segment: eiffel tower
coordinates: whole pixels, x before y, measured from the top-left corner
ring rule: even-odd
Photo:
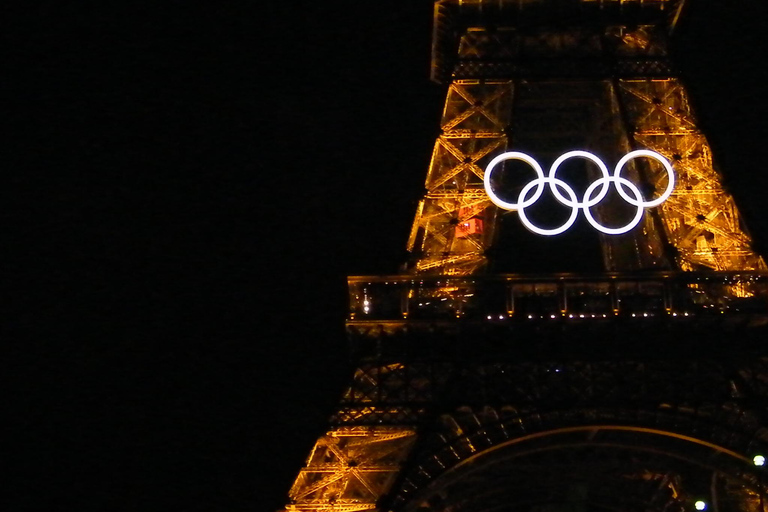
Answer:
[[[403,512],[714,511],[765,512],[768,483],[768,360],[763,345],[768,337],[768,273],[723,182],[669,53],[669,41],[683,9],[684,0],[436,0],[434,7],[431,79],[448,87],[440,128],[407,245],[411,256],[399,275],[349,277],[350,307],[346,325],[355,370],[325,433],[320,436],[290,489],[286,512]],[[601,193],[599,161],[609,168],[637,150],[652,152],[627,160],[615,182],[615,191]],[[504,153],[525,154],[545,169],[573,150],[586,151],[566,157],[556,176],[525,183],[535,165]],[[571,229],[554,237],[532,233],[524,220],[550,230],[571,220]],[[665,195],[667,200],[646,209],[650,198]],[[503,208],[513,200],[530,208]]]

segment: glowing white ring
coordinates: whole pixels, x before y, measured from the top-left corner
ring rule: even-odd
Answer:
[[[588,159],[597,165],[603,174],[603,179],[609,178],[610,174],[605,164],[596,155],[583,151],[571,151],[559,156],[552,165],[549,174],[549,178],[554,178],[559,167],[563,162],[570,158],[578,157]],[[573,194],[574,200],[571,202],[567,201],[559,192],[556,187],[550,185],[551,190],[556,199],[563,204],[572,208],[587,208],[595,205],[604,199],[608,192],[610,186],[610,182],[606,180],[602,189],[597,198],[587,204],[580,204],[575,198]]]
[[[603,233],[615,235],[626,233],[638,225],[642,218],[644,210],[641,204],[643,201],[641,191],[632,183],[628,180],[619,176],[611,176],[611,177],[599,179],[592,183],[585,192],[585,204],[589,204],[589,199],[594,189],[603,181],[607,183],[615,182],[617,189],[620,189],[620,184],[626,186],[630,189],[637,199],[636,207],[637,211],[634,217],[629,223],[622,227],[618,228],[609,228],[602,225],[595,220],[591,213],[589,205],[583,208],[585,217],[591,225]]]
[[[675,178],[674,171],[671,165],[664,157],[657,153],[647,150],[636,150],[629,153],[620,159],[615,168],[614,176],[618,178],[625,164],[630,160],[640,156],[644,156],[655,159],[663,165],[668,175],[668,184],[663,194],[654,200],[650,201],[643,201],[641,196],[637,203],[624,192],[622,187],[617,181],[617,190],[623,199],[634,206],[641,206],[645,208],[657,206],[666,200],[671,195],[675,182]]]
[[[501,208],[514,211],[518,209],[522,206],[523,208],[531,205],[538,200],[543,192],[545,176],[543,170],[537,161],[528,155],[520,152],[506,152],[496,157],[490,162],[485,171],[484,180],[485,189],[492,202]],[[506,202],[501,199],[493,192],[490,181],[491,174],[495,166],[506,160],[520,160],[526,162],[533,168],[537,175],[537,179],[532,182],[538,184],[537,190],[533,197],[521,205],[522,192],[518,198],[518,203],[512,203]]]
[[[593,154],[585,151],[570,151],[558,157],[552,165],[546,178],[540,165],[529,155],[519,152],[508,152],[497,156],[487,166],[484,177],[485,190],[492,202],[503,209],[519,212],[522,223],[531,231],[538,234],[550,236],[561,234],[572,226],[576,219],[579,210],[583,210],[588,222],[600,232],[613,235],[626,233],[638,225],[641,221],[644,209],[657,206],[670,197],[675,185],[675,177],[672,165],[660,154],[647,150],[634,150],[620,159],[611,176],[603,161]],[[638,157],[648,157],[656,160],[663,165],[668,175],[668,183],[664,192],[654,200],[645,201],[640,190],[631,182],[620,175],[625,165],[631,160]],[[491,188],[491,175],[496,165],[507,160],[519,160],[528,163],[537,174],[537,178],[525,185],[518,196],[517,203],[508,202],[499,198]],[[562,204],[573,209],[568,220],[560,227],[549,229],[540,228],[532,223],[525,213],[524,209],[531,206],[542,196],[544,185],[549,185],[553,195]],[[627,225],[617,228],[609,228],[602,225],[594,219],[590,210],[606,197],[611,183],[615,183],[619,195],[629,204],[638,208],[634,217]],[[582,201],[578,201],[576,194],[568,184],[555,176],[562,163],[571,158],[585,158],[596,164],[601,171],[602,177],[593,182],[586,190]],[[592,195],[596,188],[602,184],[602,188],[594,199]],[[535,185],[536,190],[530,198],[526,197]],[[634,197],[630,197],[623,188],[628,188]],[[564,189],[569,198],[560,193],[559,188]]]
[[[577,207],[572,208],[572,212],[568,220],[561,227],[550,229],[544,229],[534,225],[527,217],[525,213],[525,207],[519,207],[519,214],[521,222],[531,231],[535,233],[547,236],[552,236],[560,234],[564,232],[572,226],[578,216],[579,208]],[[555,178],[551,177],[542,178],[543,183],[548,183],[553,191],[556,190],[557,186],[562,186],[567,193],[571,197],[571,201],[575,204],[577,203],[577,198],[575,193],[571,187],[561,180]],[[520,198],[525,198],[526,193],[537,183],[532,181],[525,186],[520,193]]]

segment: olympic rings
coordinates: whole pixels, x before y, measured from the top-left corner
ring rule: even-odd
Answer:
[[[660,154],[647,150],[634,150],[620,159],[611,175],[606,166],[596,155],[585,151],[570,151],[558,157],[552,165],[546,177],[539,163],[528,155],[520,152],[507,152],[497,156],[487,166],[484,177],[484,187],[491,201],[502,209],[519,211],[521,221],[526,228],[535,233],[550,236],[561,234],[571,227],[577,218],[579,210],[583,210],[587,221],[597,230],[606,234],[616,235],[628,232],[640,223],[645,208],[658,206],[671,196],[675,183],[675,175],[672,165]],[[649,201],[644,200],[641,191],[628,179],[621,177],[621,172],[629,161],[638,157],[646,157],[656,160],[662,164],[668,175],[668,185],[659,197]],[[525,185],[519,195],[516,203],[507,202],[499,198],[491,188],[491,175],[496,165],[507,160],[519,160],[528,164],[536,172],[537,178]],[[541,228],[533,224],[526,215],[525,209],[531,206],[541,197],[545,185],[549,185],[551,192],[558,202],[573,209],[571,215],[565,223],[559,227],[550,229]],[[605,198],[608,193],[611,183],[615,183],[617,193],[629,204],[638,208],[630,223],[618,228],[609,228],[602,225],[594,218],[590,210]],[[556,177],[557,171],[562,163],[571,158],[581,158],[589,160],[598,166],[602,175],[587,188],[581,202],[577,198],[575,191],[564,181]],[[625,187],[630,190],[631,196],[625,191]],[[565,191],[567,198],[558,189]],[[602,187],[596,194],[597,187]],[[530,193],[535,186],[535,192]]]

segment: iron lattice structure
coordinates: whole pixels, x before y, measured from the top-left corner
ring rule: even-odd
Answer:
[[[709,144],[699,129],[684,87],[670,59],[668,43],[684,0],[439,0],[435,2],[432,79],[448,85],[446,101],[426,180],[426,193],[419,203],[407,245],[413,256],[404,275],[351,277],[347,326],[355,372],[326,433],[321,435],[289,492],[287,511],[403,511],[480,512],[585,510],[690,511],[699,500],[715,511],[765,512],[768,477],[752,458],[768,452],[768,362],[763,346],[768,332],[768,273],[714,164]],[[678,179],[673,195],[627,234],[600,238],[603,273],[493,274],[488,271],[502,216],[483,189],[484,170],[491,158],[510,148],[523,148],[549,160],[577,146],[616,160],[631,149],[651,149],[673,163]],[[627,173],[650,194],[667,186],[664,172],[638,160]],[[610,206],[598,209],[598,217],[609,218],[615,213]]]

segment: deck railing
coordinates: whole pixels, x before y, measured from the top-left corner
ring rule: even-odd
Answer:
[[[741,314],[768,314],[768,272],[655,272],[642,274],[610,273],[591,275],[564,274],[534,275],[505,274],[485,276],[428,276],[406,275],[382,276],[353,276],[349,278],[350,306],[349,321],[468,319],[498,321],[512,319],[563,318],[606,318],[612,316],[652,317],[664,315],[679,316]]]

